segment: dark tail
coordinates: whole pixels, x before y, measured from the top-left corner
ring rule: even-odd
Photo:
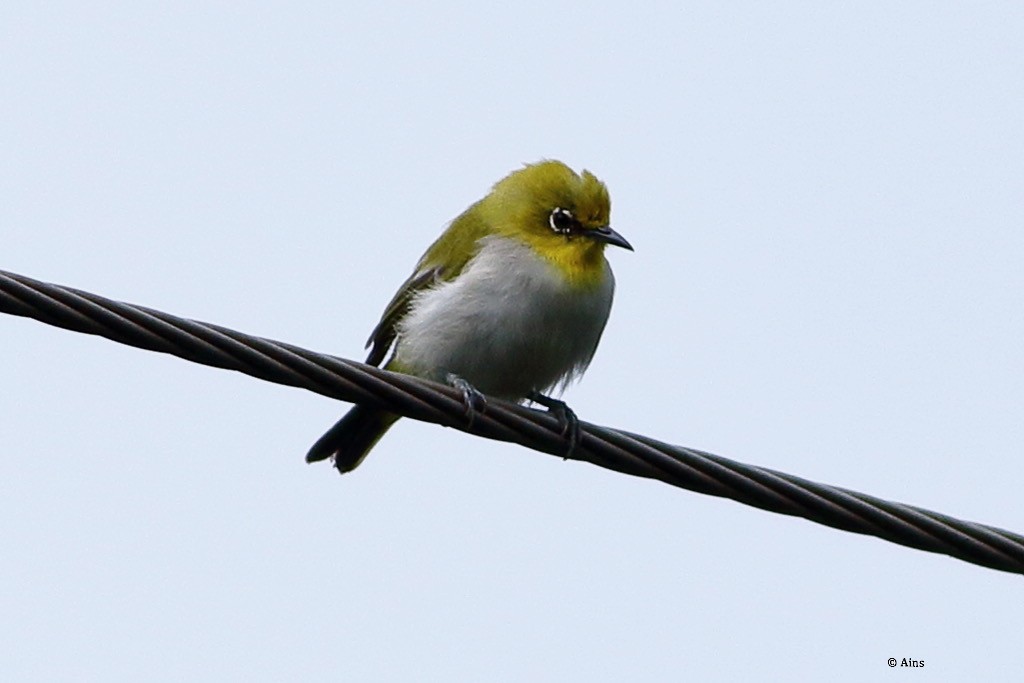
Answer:
[[[335,467],[342,473],[348,472],[356,468],[363,460],[374,446],[400,416],[394,414],[356,404],[348,413],[324,434],[312,447],[306,456],[306,462],[315,462],[333,457]]]

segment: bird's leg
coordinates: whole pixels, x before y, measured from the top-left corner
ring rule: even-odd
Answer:
[[[544,407],[558,419],[561,429],[559,433],[567,438],[568,447],[563,459],[568,459],[574,452],[580,441],[580,433],[579,420],[574,411],[563,401],[544,395],[537,391],[533,391],[526,397],[531,401]]]
[[[487,404],[485,396],[466,380],[450,372],[446,377],[447,383],[459,390],[462,394],[464,409],[464,413],[467,419],[469,427],[472,427],[475,415],[485,411]]]

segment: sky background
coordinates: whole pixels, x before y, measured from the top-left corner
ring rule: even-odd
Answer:
[[[583,419],[1020,532],[1024,531],[1024,4],[1010,2],[798,3],[437,3],[419,6],[342,3],[14,3],[0,7],[0,268],[354,359],[391,295],[445,224],[521,163],[552,157],[595,172],[611,189],[613,224],[637,249],[608,253],[619,284],[610,322],[588,375],[564,395]],[[1024,592],[1020,577],[412,421],[401,422],[351,476],[302,463],[307,448],[348,406],[316,395],[9,316],[0,316],[0,673],[5,680],[491,681],[752,680],[1020,680]],[[924,670],[889,672],[888,657],[923,659]]]

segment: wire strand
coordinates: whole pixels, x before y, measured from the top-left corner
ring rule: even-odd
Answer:
[[[467,422],[460,392],[451,387],[209,324],[0,271],[0,311],[218,368],[233,370],[267,381],[302,388],[342,401],[370,404],[407,417],[448,426],[483,437],[520,444],[537,451],[563,457],[567,446],[558,420],[548,413],[489,398],[486,410]],[[655,439],[580,421],[580,441],[569,457],[622,473],[654,479],[695,492],[727,498],[771,512],[801,517],[824,525],[955,558],[1002,571],[1024,574],[1024,537],[1005,530],[815,482],[765,468],[748,465],[699,450],[665,444]]]

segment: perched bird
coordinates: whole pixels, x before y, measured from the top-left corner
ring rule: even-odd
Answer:
[[[559,161],[548,160],[525,166],[496,183],[489,194],[457,217],[423,255],[412,274],[399,288],[367,342],[368,364],[379,365],[393,346],[394,350],[384,369],[453,384],[462,388],[470,410],[476,392],[518,402],[528,398],[552,409],[564,405],[543,394],[578,377],[589,364],[605,326],[613,299],[614,279],[603,252],[607,244],[633,250],[630,244],[609,226],[610,200],[606,186],[587,170],[579,174]],[[306,457],[307,463],[332,458],[340,473],[354,470],[399,416],[376,408],[357,404],[312,447]]]

